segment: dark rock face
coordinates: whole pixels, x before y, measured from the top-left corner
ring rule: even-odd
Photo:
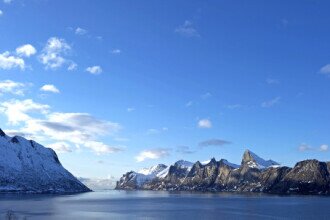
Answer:
[[[272,188],[271,192],[289,193],[310,194],[329,194],[330,186],[330,180],[329,171],[326,162],[320,162],[316,160],[306,160],[297,163],[294,168],[293,168]]]
[[[299,162],[292,168],[278,165],[275,161],[262,159],[250,151],[246,151],[243,156],[241,166],[237,167],[224,160],[217,161],[213,159],[208,163],[204,165],[197,161],[190,169],[183,170],[178,166],[174,165],[170,167],[168,174],[164,177],[158,177],[146,184],[140,186],[138,189],[157,190],[163,190],[216,191],[239,192],[258,192],[278,194],[330,194],[330,162],[326,163],[315,160],[307,160]],[[118,181],[116,189],[123,189]],[[128,184],[128,188],[137,188]]]
[[[0,129],[0,136],[3,137],[7,135],[2,131],[4,130]]]

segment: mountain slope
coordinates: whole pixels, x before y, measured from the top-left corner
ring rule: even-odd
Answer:
[[[51,148],[46,148],[32,140],[26,140],[25,138],[17,136],[11,137],[7,136],[0,128],[0,192],[23,192],[46,193],[68,193],[91,191],[62,166],[55,152]]]

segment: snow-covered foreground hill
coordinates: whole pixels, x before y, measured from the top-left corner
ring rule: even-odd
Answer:
[[[55,152],[51,148],[46,148],[32,140],[28,140],[20,136],[8,137],[0,128],[0,192],[7,192],[52,193],[73,193],[90,191],[90,189],[83,184],[62,166]]]

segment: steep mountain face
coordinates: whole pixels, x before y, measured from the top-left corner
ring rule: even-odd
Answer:
[[[163,170],[163,172],[150,181],[136,187],[127,187],[125,184],[121,186],[121,181],[117,182],[116,189],[127,189],[166,190],[212,191],[245,192],[258,192],[284,194],[289,194],[293,193],[300,194],[330,194],[330,162],[326,163],[315,160],[308,160],[299,162],[292,168],[281,166],[276,162],[272,160],[265,160],[248,150],[243,153],[242,161],[240,166],[231,163],[224,159],[217,161],[214,158],[207,162],[203,163],[197,162],[186,167],[180,167],[180,161]]]
[[[243,165],[245,165],[251,168],[253,168],[262,169],[267,168],[272,166],[275,167],[279,165],[278,163],[272,160],[265,160],[261,158],[254,153],[248,150],[246,150],[243,155],[242,164]]]
[[[0,128],[0,192],[22,192],[45,193],[65,193],[86,192],[90,190],[62,166],[56,154],[52,149],[46,148],[39,144],[31,140],[26,140],[25,138],[17,136],[11,137],[7,136]]]
[[[326,162],[321,162],[317,160],[306,160],[297,163],[274,187],[272,191],[276,192],[287,193],[291,192],[295,193],[304,194],[328,194],[330,189],[330,177],[328,168]]]

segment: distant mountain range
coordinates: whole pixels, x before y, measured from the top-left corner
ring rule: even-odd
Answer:
[[[246,150],[243,155],[241,166],[231,163],[224,159],[217,161],[214,158],[209,161],[202,163],[198,161],[194,163],[182,160],[178,161],[174,164],[168,167],[163,164],[156,165],[149,169],[144,169],[138,172],[130,171],[123,175],[117,183],[115,189],[132,190],[158,190],[181,191],[247,192],[258,192],[280,194],[330,194],[330,162],[321,162],[317,160],[306,160],[299,162],[292,168],[286,166],[282,166],[278,163],[272,160],[265,160],[248,150]]]
[[[51,148],[46,148],[32,140],[28,140],[20,136],[8,137],[0,128],[0,192],[7,192],[52,193],[73,193],[90,191],[90,189],[83,184],[62,166],[55,152]]]

